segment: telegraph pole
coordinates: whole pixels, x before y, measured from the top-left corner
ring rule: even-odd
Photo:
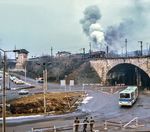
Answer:
[[[143,54],[143,41],[138,41],[140,43],[141,53],[141,57]]]
[[[2,114],[3,118],[3,132],[6,132],[6,93],[5,80],[6,64],[6,53],[4,50],[4,58],[3,62],[4,60],[3,65],[3,96],[2,100],[3,104]]]
[[[6,53],[9,52],[20,52],[20,50],[8,50],[6,51],[2,49],[0,49],[0,51],[2,51],[4,55],[3,58],[3,88],[2,103],[3,104],[2,111],[2,116],[3,120],[2,127],[2,132],[6,132],[6,90],[5,83],[6,85],[5,80],[6,82],[5,78],[6,66]]]
[[[107,45],[106,49],[107,55],[108,58],[109,47]]]
[[[121,46],[121,51],[122,49],[121,53],[122,58],[123,56],[123,46]]]
[[[43,82],[44,96],[44,113],[45,115],[47,111],[46,110],[46,100],[47,86],[47,68],[44,68],[43,73],[43,81],[45,82]]]
[[[85,48],[83,48],[83,59],[85,59]]]
[[[147,55],[150,55],[150,44],[148,42],[147,45]]]
[[[150,45],[149,43],[149,48],[148,55],[150,55]]]
[[[125,39],[125,43],[126,53],[126,59],[127,57],[127,41],[128,43],[127,39]]]
[[[91,41],[89,44],[90,49],[89,50],[90,58],[91,56]]]
[[[15,51],[15,60],[17,58],[16,53]],[[15,44],[14,50],[16,50],[16,46]]]
[[[53,47],[51,47],[51,57],[53,57]]]

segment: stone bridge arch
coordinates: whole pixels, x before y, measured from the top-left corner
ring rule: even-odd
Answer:
[[[140,86],[150,86],[150,78],[148,74],[143,70],[139,67],[136,66],[136,65],[129,63],[121,63],[113,67],[107,72],[107,83],[112,85],[119,84],[136,85],[136,84]]]
[[[139,68],[143,70],[149,77],[150,79],[150,57],[141,58],[137,57],[139,58],[115,58],[111,59],[111,58],[106,59],[92,60],[90,61],[91,67],[93,67],[98,74],[101,79],[103,84],[105,84],[107,79],[107,73],[114,67],[120,64],[130,64],[134,65]]]

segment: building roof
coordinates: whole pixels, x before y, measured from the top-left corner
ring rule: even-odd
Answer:
[[[28,54],[30,52],[25,49],[20,49],[19,53],[18,51],[19,54],[23,53]]]

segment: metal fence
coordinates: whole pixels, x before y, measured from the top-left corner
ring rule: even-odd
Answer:
[[[132,129],[135,128],[142,127],[145,125],[141,125],[140,126],[138,117],[136,117],[134,118],[128,122],[118,121],[106,120],[102,123],[95,122],[93,132],[98,132],[102,130],[106,130],[105,131],[110,129],[110,130],[117,127],[118,129],[122,130],[132,128]],[[62,131],[65,132],[63,131],[75,132],[75,126],[78,125],[79,127],[79,128],[78,132],[82,132],[83,128],[83,125],[86,124],[88,125],[87,131],[89,131],[89,124],[91,123],[80,123],[76,124],[69,125],[59,126],[54,126],[56,125],[47,127],[32,128],[31,132],[59,132],[57,131],[62,132]],[[101,127],[100,125],[101,123]]]

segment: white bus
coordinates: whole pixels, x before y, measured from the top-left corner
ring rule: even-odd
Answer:
[[[119,93],[119,105],[122,106],[132,106],[135,101],[137,100],[138,94],[138,87],[136,86],[128,86],[127,88]]]

